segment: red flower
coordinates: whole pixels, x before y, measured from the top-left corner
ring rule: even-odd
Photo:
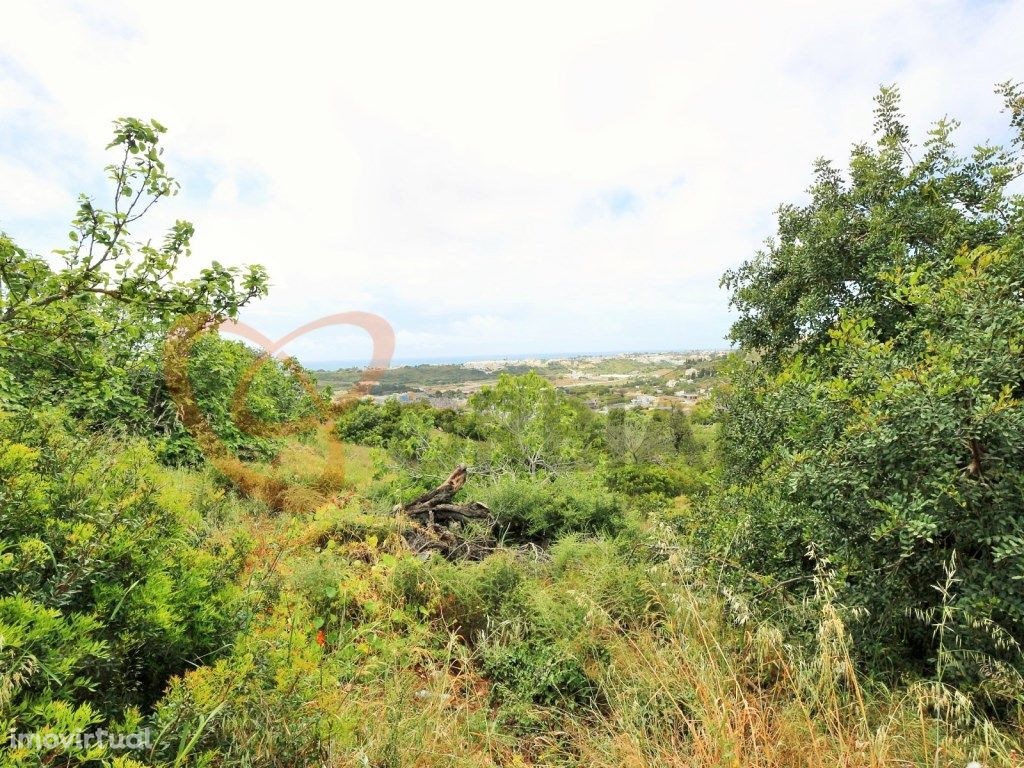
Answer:
[[[325,646],[326,642],[325,634],[323,629],[318,629],[316,637],[316,641],[321,647]]]

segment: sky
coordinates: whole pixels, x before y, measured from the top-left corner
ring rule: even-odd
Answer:
[[[197,231],[185,277],[213,259],[231,265],[262,263],[271,273],[271,294],[240,317],[272,339],[327,314],[359,310],[384,316],[396,330],[398,359],[724,347],[731,317],[719,276],[751,256],[774,230],[773,212],[780,203],[801,201],[816,157],[846,161],[851,143],[871,138],[873,97],[881,84],[899,83],[916,138],[942,115],[958,117],[964,147],[1008,135],[995,83],[1024,77],[1024,2],[802,2],[744,3],[624,2],[289,2],[0,2],[0,230],[41,255],[64,245],[79,191],[109,200],[103,173],[112,120],[121,116],[153,117],[168,127],[165,160],[184,188],[179,196],[161,201],[135,235],[155,238],[175,219],[192,220]],[[360,330],[333,328],[300,337],[286,348],[305,362],[358,359],[371,347]]]

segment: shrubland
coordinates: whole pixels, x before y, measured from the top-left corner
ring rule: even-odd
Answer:
[[[780,209],[778,240],[726,278],[738,312],[735,354],[718,374],[719,392],[692,412],[618,409],[596,414],[537,374],[503,375],[458,411],[350,401],[326,430],[256,431],[237,416],[240,385],[248,413],[268,425],[309,419],[316,405],[295,366],[268,362],[240,343],[203,332],[181,357],[167,354],[166,337],[183,317],[211,327],[266,291],[261,269],[238,273],[213,264],[197,281],[176,282],[174,268],[187,253],[191,226],[179,221],[161,248],[128,243],[126,231],[140,211],[176,189],[161,160],[158,123],[116,123],[113,209],[82,199],[67,248],[48,261],[0,239],[0,727],[11,733],[148,732],[142,749],[0,744],[0,765],[120,766],[740,766],[1021,765],[1024,752],[1022,486],[1024,303],[1020,196],[1021,142],[957,155],[950,123],[939,123],[922,149],[912,145],[893,90],[878,98],[878,144],[856,146],[846,175],[822,161],[806,204]],[[442,555],[420,545],[433,531],[401,513],[401,505],[443,481],[458,464],[469,468],[458,498],[483,504],[489,516],[451,524],[445,535],[484,544]],[[282,490],[270,501],[203,452],[211,439],[247,471]],[[1014,130],[1022,129],[1024,95],[1012,84],[1002,88]],[[344,471],[329,472],[331,438],[344,441]],[[182,416],[187,406],[201,414],[209,433],[197,436]],[[184,375],[191,395],[184,405],[174,395]]]

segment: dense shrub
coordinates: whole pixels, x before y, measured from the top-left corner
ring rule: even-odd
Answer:
[[[517,727],[529,730],[543,725],[532,707],[558,707],[564,711],[600,708],[605,700],[604,676],[611,659],[612,627],[620,631],[634,631],[657,616],[655,590],[648,575],[649,560],[627,556],[608,538],[583,538],[570,534],[551,548],[551,560],[519,586],[517,612],[500,614],[491,620],[476,653],[483,670],[495,683],[494,695]]]
[[[848,316],[833,332],[833,341],[820,350],[829,368],[798,360],[751,391],[759,411],[787,419],[785,427],[777,432],[757,480],[734,495],[750,513],[737,538],[739,556],[780,577],[792,579],[822,569],[836,575],[845,604],[864,609],[871,619],[858,626],[863,652],[883,657],[893,650],[936,659],[934,624],[944,621],[945,643],[1021,663],[1018,642],[1024,638],[1024,543],[1019,536],[1024,517],[1024,410],[1012,393],[1021,381],[1019,347],[1024,341],[1024,316],[1014,295],[1024,287],[1024,255],[1019,251],[964,254],[959,275],[934,283],[915,278],[911,301],[915,315],[896,344],[878,339],[871,323]],[[958,653],[944,663],[947,673],[966,665],[971,656]],[[971,343],[981,322],[991,334],[984,347]],[[894,293],[911,287],[909,276],[893,277]],[[735,402],[737,415],[750,406]]]
[[[569,602],[560,604],[548,603],[546,611],[537,617],[546,623],[544,631],[537,632],[522,624],[504,625],[489,636],[481,648],[481,669],[495,684],[494,695],[522,726],[530,727],[533,723],[528,715],[530,705],[559,706],[570,712],[583,707],[595,708],[600,702],[600,687],[588,669],[593,662],[607,659],[601,647],[586,632],[586,607]]]
[[[434,476],[443,479],[464,456],[469,442],[459,434],[460,430],[452,428],[454,422],[451,416],[441,416],[455,412],[436,411],[423,401],[405,405],[390,399],[379,405],[369,401],[358,401],[347,407],[337,419],[336,428],[338,437],[344,441],[379,448],[386,448],[392,460],[415,479],[429,483]],[[439,430],[436,425],[440,418],[449,429]]]
[[[339,438],[348,442],[375,447],[383,447],[397,435],[401,419],[401,406],[396,400],[390,399],[379,405],[369,401],[358,401],[350,405],[337,419],[336,428]]]
[[[204,547],[204,527],[194,499],[174,472],[157,466],[148,448],[138,443],[119,444],[107,436],[79,436],[67,431],[56,413],[35,419],[7,418],[0,421],[0,580],[0,686],[9,702],[10,724],[29,731],[44,725],[42,710],[50,702],[87,704],[102,717],[114,717],[129,705],[147,706],[157,698],[169,677],[219,647],[238,627],[240,606],[232,582],[239,569],[241,554],[230,541]],[[213,486],[196,489],[215,495]]]
[[[251,376],[244,403],[252,418],[271,425],[295,422],[314,413],[314,402],[298,377],[274,359],[259,363],[259,353],[242,342],[225,340],[215,334],[205,333],[198,337],[187,352],[187,359],[173,361],[170,365],[185,365],[192,396],[202,417],[227,450],[244,461],[268,460],[278,453],[283,443],[280,438],[261,434],[256,429],[248,428],[235,412],[237,391],[244,379]],[[176,463],[197,463],[202,457],[197,442],[181,422],[175,418],[158,444],[161,458]]]
[[[742,316],[732,332],[751,354],[733,367],[731,389],[723,395],[725,475],[733,484],[702,540],[805,598],[827,583],[853,618],[859,653],[880,667],[909,666],[945,679],[983,683],[989,696],[997,699],[1022,688],[1024,624],[1024,420],[1021,350],[1024,346],[1024,249],[1019,234],[1024,199],[1005,190],[1022,158],[1023,134],[1012,151],[983,146],[970,160],[955,154],[950,138],[953,125],[943,121],[931,133],[920,160],[915,160],[891,90],[879,98],[877,147],[857,146],[848,179],[822,163],[808,206],[780,211],[780,242],[727,278]],[[1024,98],[1011,88],[1007,97],[1017,128],[1021,128]]]
[[[412,609],[429,619],[436,619],[444,627],[456,632],[468,642],[473,643],[490,623],[518,619],[525,611],[526,594],[524,588],[527,569],[506,553],[497,553],[478,563],[459,566],[443,560],[422,561],[414,558],[400,559],[390,576],[390,588],[394,597],[403,607]]]
[[[646,621],[657,615],[656,602],[647,571],[649,554],[637,549],[639,529],[631,530],[627,528],[616,538],[583,538],[575,534],[564,537],[551,547],[551,571],[560,589],[583,591],[614,620],[627,627]]]
[[[656,494],[667,497],[674,497],[682,493],[684,489],[683,480],[679,473],[661,466],[646,464],[630,464],[614,469],[608,473],[607,484],[610,489],[632,496],[639,496],[649,494]]]
[[[622,507],[616,496],[607,490],[593,474],[572,473],[546,479],[534,479],[505,474],[470,490],[492,509],[502,533],[513,538],[553,538],[562,533],[573,532],[613,532],[621,525]]]

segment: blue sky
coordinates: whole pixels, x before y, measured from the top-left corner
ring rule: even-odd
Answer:
[[[4,8],[0,36],[0,229],[42,254],[61,246],[79,191],[105,199],[104,149],[113,117],[155,117],[167,126],[167,164],[183,183],[182,195],[161,203],[141,236],[156,236],[177,217],[191,220],[198,228],[190,271],[213,259],[232,264],[262,262],[272,274],[273,294],[242,317],[272,338],[325,314],[361,309],[385,316],[396,329],[399,358],[540,352],[720,347],[730,319],[719,275],[749,257],[773,230],[772,212],[780,202],[799,200],[817,155],[844,160],[851,143],[871,136],[871,98],[881,83],[899,82],[918,137],[937,116],[958,116],[964,145],[1006,135],[993,83],[1024,78],[1024,2],[714,4],[565,2],[378,4],[292,2],[282,6],[222,3],[19,3]],[[356,358],[370,347],[357,331],[321,331],[288,349],[306,361]]]

